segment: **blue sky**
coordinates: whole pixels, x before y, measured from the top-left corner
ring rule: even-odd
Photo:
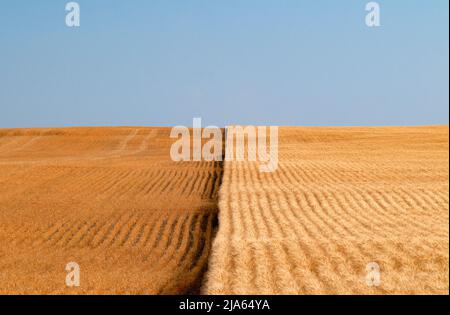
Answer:
[[[132,0],[79,0],[81,11],[81,27],[76,29],[65,26],[65,1],[1,0],[0,8],[0,127],[112,126],[117,125],[192,125],[192,117],[202,117],[204,124],[223,126],[230,124],[304,125],[405,125],[448,124],[449,106],[449,44],[448,40],[449,4],[448,0],[407,0],[381,1],[381,28],[368,28],[365,24],[365,1],[355,0]]]

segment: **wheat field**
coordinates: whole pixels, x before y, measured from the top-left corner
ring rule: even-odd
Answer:
[[[449,155],[448,126],[428,127],[342,128],[280,128],[278,169],[272,173],[259,173],[258,162],[173,162],[169,157],[170,146],[176,140],[169,138],[170,128],[142,128],[126,127],[100,128],[0,129],[0,294],[331,294],[449,294]],[[67,288],[65,265],[75,261],[81,269],[80,287]],[[369,263],[378,264],[381,283],[377,286],[367,284]]]
[[[168,154],[173,140],[169,138],[170,128],[125,128],[8,129],[0,130],[0,294],[173,294],[197,292],[206,266],[217,214],[217,195],[222,175],[222,164],[218,162],[172,162]],[[66,287],[66,265],[75,261],[80,267],[80,287]]]
[[[259,173],[257,162],[225,161],[225,170],[219,197],[219,228],[213,244],[209,266],[202,289],[203,294],[449,294],[449,163],[448,126],[429,127],[351,128],[280,128],[279,159],[278,171],[271,173]],[[379,266],[380,285],[368,285],[366,268],[371,262]]]

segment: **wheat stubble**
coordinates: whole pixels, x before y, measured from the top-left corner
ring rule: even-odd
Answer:
[[[172,294],[196,292],[206,266],[217,215],[217,195],[222,175],[222,165],[218,162],[172,162],[169,155],[171,142],[169,128],[123,128],[8,129],[0,130],[0,294],[115,294]],[[68,289],[65,284],[65,265],[73,260],[81,267],[81,287]]]
[[[280,128],[279,167],[276,172],[260,174],[256,162],[225,161],[224,176],[219,197],[219,229],[214,240],[208,270],[201,292],[210,294],[449,294],[449,164],[448,126],[429,127],[351,128]],[[366,265],[371,262],[377,262],[381,269],[381,285],[376,287],[366,285]]]

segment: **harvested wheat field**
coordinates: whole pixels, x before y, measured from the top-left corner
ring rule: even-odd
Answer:
[[[449,157],[448,126],[431,127],[365,128],[280,128],[279,167],[275,173],[259,173],[257,162],[227,161],[219,197],[219,228],[214,240],[208,270],[201,292],[210,294],[449,294]],[[366,265],[373,262],[377,263],[380,269],[380,286],[369,286],[366,282]]]
[[[170,145],[174,140],[169,138],[170,128],[123,128],[10,129],[0,130],[0,294],[86,294],[110,294],[114,293],[147,294],[196,293],[207,263],[217,211],[217,195],[223,167],[220,162],[172,162],[169,155]],[[66,265],[70,261],[80,265],[80,287],[66,287]]]

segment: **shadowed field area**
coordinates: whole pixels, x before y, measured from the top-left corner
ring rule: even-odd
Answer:
[[[280,128],[279,169],[272,173],[259,173],[257,162],[225,161],[225,171],[219,198],[219,228],[213,244],[209,266],[202,292],[208,294],[430,294],[449,294],[449,157],[448,126],[434,127],[377,128]],[[374,262],[379,266],[381,281],[379,286],[369,286],[366,281],[370,270],[366,270],[368,264]]]
[[[10,129],[0,129],[0,294],[17,293],[70,294],[86,293],[103,294],[117,293],[148,294],[191,293],[197,291],[208,259],[211,240],[217,213],[217,195],[222,175],[222,165],[218,162],[172,162],[169,155],[170,147],[174,140],[169,138],[170,128],[123,128]],[[66,288],[66,263],[74,261],[81,267],[81,286],[76,288]]]

